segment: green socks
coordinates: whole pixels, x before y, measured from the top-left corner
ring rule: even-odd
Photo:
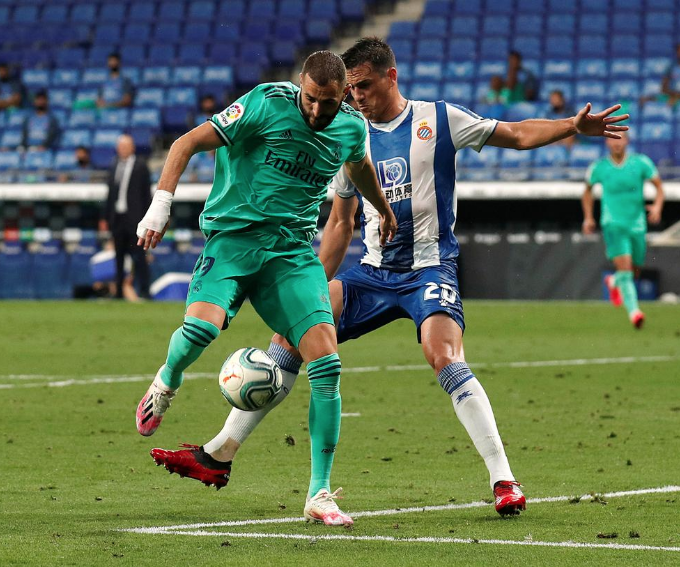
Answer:
[[[339,390],[341,363],[338,354],[331,354],[310,362],[307,366],[308,377],[310,382],[311,395],[309,413],[309,428],[311,440],[311,477],[308,495],[312,498],[321,488],[330,491],[330,476],[335,450],[339,437],[341,417],[341,398]]]
[[[639,310],[638,300],[632,271],[616,271],[614,277],[614,284],[620,289],[622,296],[624,305],[627,311],[629,316],[635,311]]]
[[[183,326],[177,329],[172,336],[170,341],[166,363],[161,372],[161,378],[164,384],[172,389],[177,389],[183,382],[183,371],[193,363],[210,343],[218,337],[220,330],[213,324],[194,317],[187,316],[184,320]]]

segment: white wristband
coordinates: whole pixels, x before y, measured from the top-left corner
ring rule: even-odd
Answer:
[[[160,233],[162,233],[169,220],[173,194],[164,190],[156,190],[151,203],[145,215],[139,223],[137,229],[136,233],[139,238],[144,238],[148,230]]]

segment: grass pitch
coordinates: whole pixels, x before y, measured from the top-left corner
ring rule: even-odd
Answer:
[[[147,452],[154,446],[171,448],[180,442],[205,443],[220,429],[229,409],[218,391],[216,376],[224,357],[241,346],[267,346],[270,333],[247,305],[233,324],[190,370],[199,375],[186,381],[157,434],[148,440],[136,434],[134,409],[164,357],[170,335],[181,322],[182,306],[178,304],[65,303],[1,303],[0,380],[0,504],[1,508],[0,565],[461,565],[677,565],[680,560],[680,550],[680,492],[652,493],[613,497],[603,495],[680,484],[680,306],[643,305],[648,318],[645,330],[635,333],[620,310],[596,303],[466,303],[466,355],[489,395],[513,470],[529,498],[569,497],[563,501],[530,503],[526,514],[502,520],[490,505],[456,506],[491,499],[486,470],[431,371],[427,370],[411,322],[403,321],[341,346],[343,411],[355,415],[344,418],[332,484],[346,489],[342,507],[350,512],[402,509],[401,513],[358,517],[352,532],[294,522],[177,529],[154,534],[120,531],[125,529],[300,517],[309,475],[309,441],[306,429],[309,388],[303,375],[287,401],[270,415],[239,452],[228,487],[218,492],[155,467]],[[592,545],[618,544],[623,547],[548,547],[570,542]],[[403,512],[404,508],[449,505],[445,510]],[[326,534],[346,537],[339,540],[323,540]],[[242,537],[256,532],[274,537]]]

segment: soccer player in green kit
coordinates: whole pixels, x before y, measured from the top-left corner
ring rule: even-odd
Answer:
[[[634,276],[638,276],[645,259],[647,223],[656,224],[660,223],[664,200],[662,183],[657,170],[651,159],[644,155],[627,153],[628,138],[626,133],[621,133],[620,139],[607,138],[606,142],[610,155],[591,164],[586,176],[586,187],[582,197],[583,219],[583,233],[590,234],[595,231],[596,225],[593,213],[592,187],[597,184],[602,184],[601,215],[600,220],[607,256],[614,264],[615,274],[606,278],[605,282],[609,289],[611,302],[617,305],[624,304],[631,322],[638,330],[642,327],[645,317],[639,308]],[[656,188],[656,196],[652,204],[645,206],[643,187],[646,180],[650,180]]]
[[[361,115],[343,101],[347,93],[345,67],[340,57],[326,50],[309,55],[300,74],[300,88],[288,82],[261,84],[205,123],[179,138],[171,148],[149,210],[138,226],[139,244],[151,249],[161,240],[169,220],[171,202],[177,183],[193,153],[217,149],[214,183],[199,222],[207,240],[190,284],[184,323],[171,337],[167,358],[138,407],[136,417],[138,432],[147,436],[154,433],[182,382],[183,372],[233,320],[246,297],[269,326],[299,348],[307,367],[311,392],[309,419],[312,459],[312,473],[305,511],[306,518],[332,525],[350,525],[353,520],[339,509],[330,490],[330,474],[340,428],[341,402],[339,391],[341,369],[325,271],[310,245],[316,231],[320,203],[325,200],[328,184],[343,165],[361,192],[380,212],[382,245],[396,233],[396,220],[379,186],[374,168],[365,150],[366,129]],[[189,446],[186,455],[212,469],[211,483],[221,476],[226,485],[230,464],[217,461],[199,447]]]

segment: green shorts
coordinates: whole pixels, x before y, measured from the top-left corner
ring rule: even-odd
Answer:
[[[238,312],[245,299],[249,298],[256,311],[267,325],[297,348],[302,337],[312,326],[321,323],[334,324],[327,281],[323,267],[309,243],[303,242],[264,232],[250,232],[246,234],[210,231],[204,249],[196,264],[187,297],[187,307],[196,302],[206,302],[218,305],[226,311],[225,329]]]
[[[632,231],[618,225],[607,225],[602,228],[603,237],[605,242],[607,258],[612,259],[619,256],[626,255],[631,256],[633,265],[637,267],[643,266],[646,254],[646,233],[639,231]]]

